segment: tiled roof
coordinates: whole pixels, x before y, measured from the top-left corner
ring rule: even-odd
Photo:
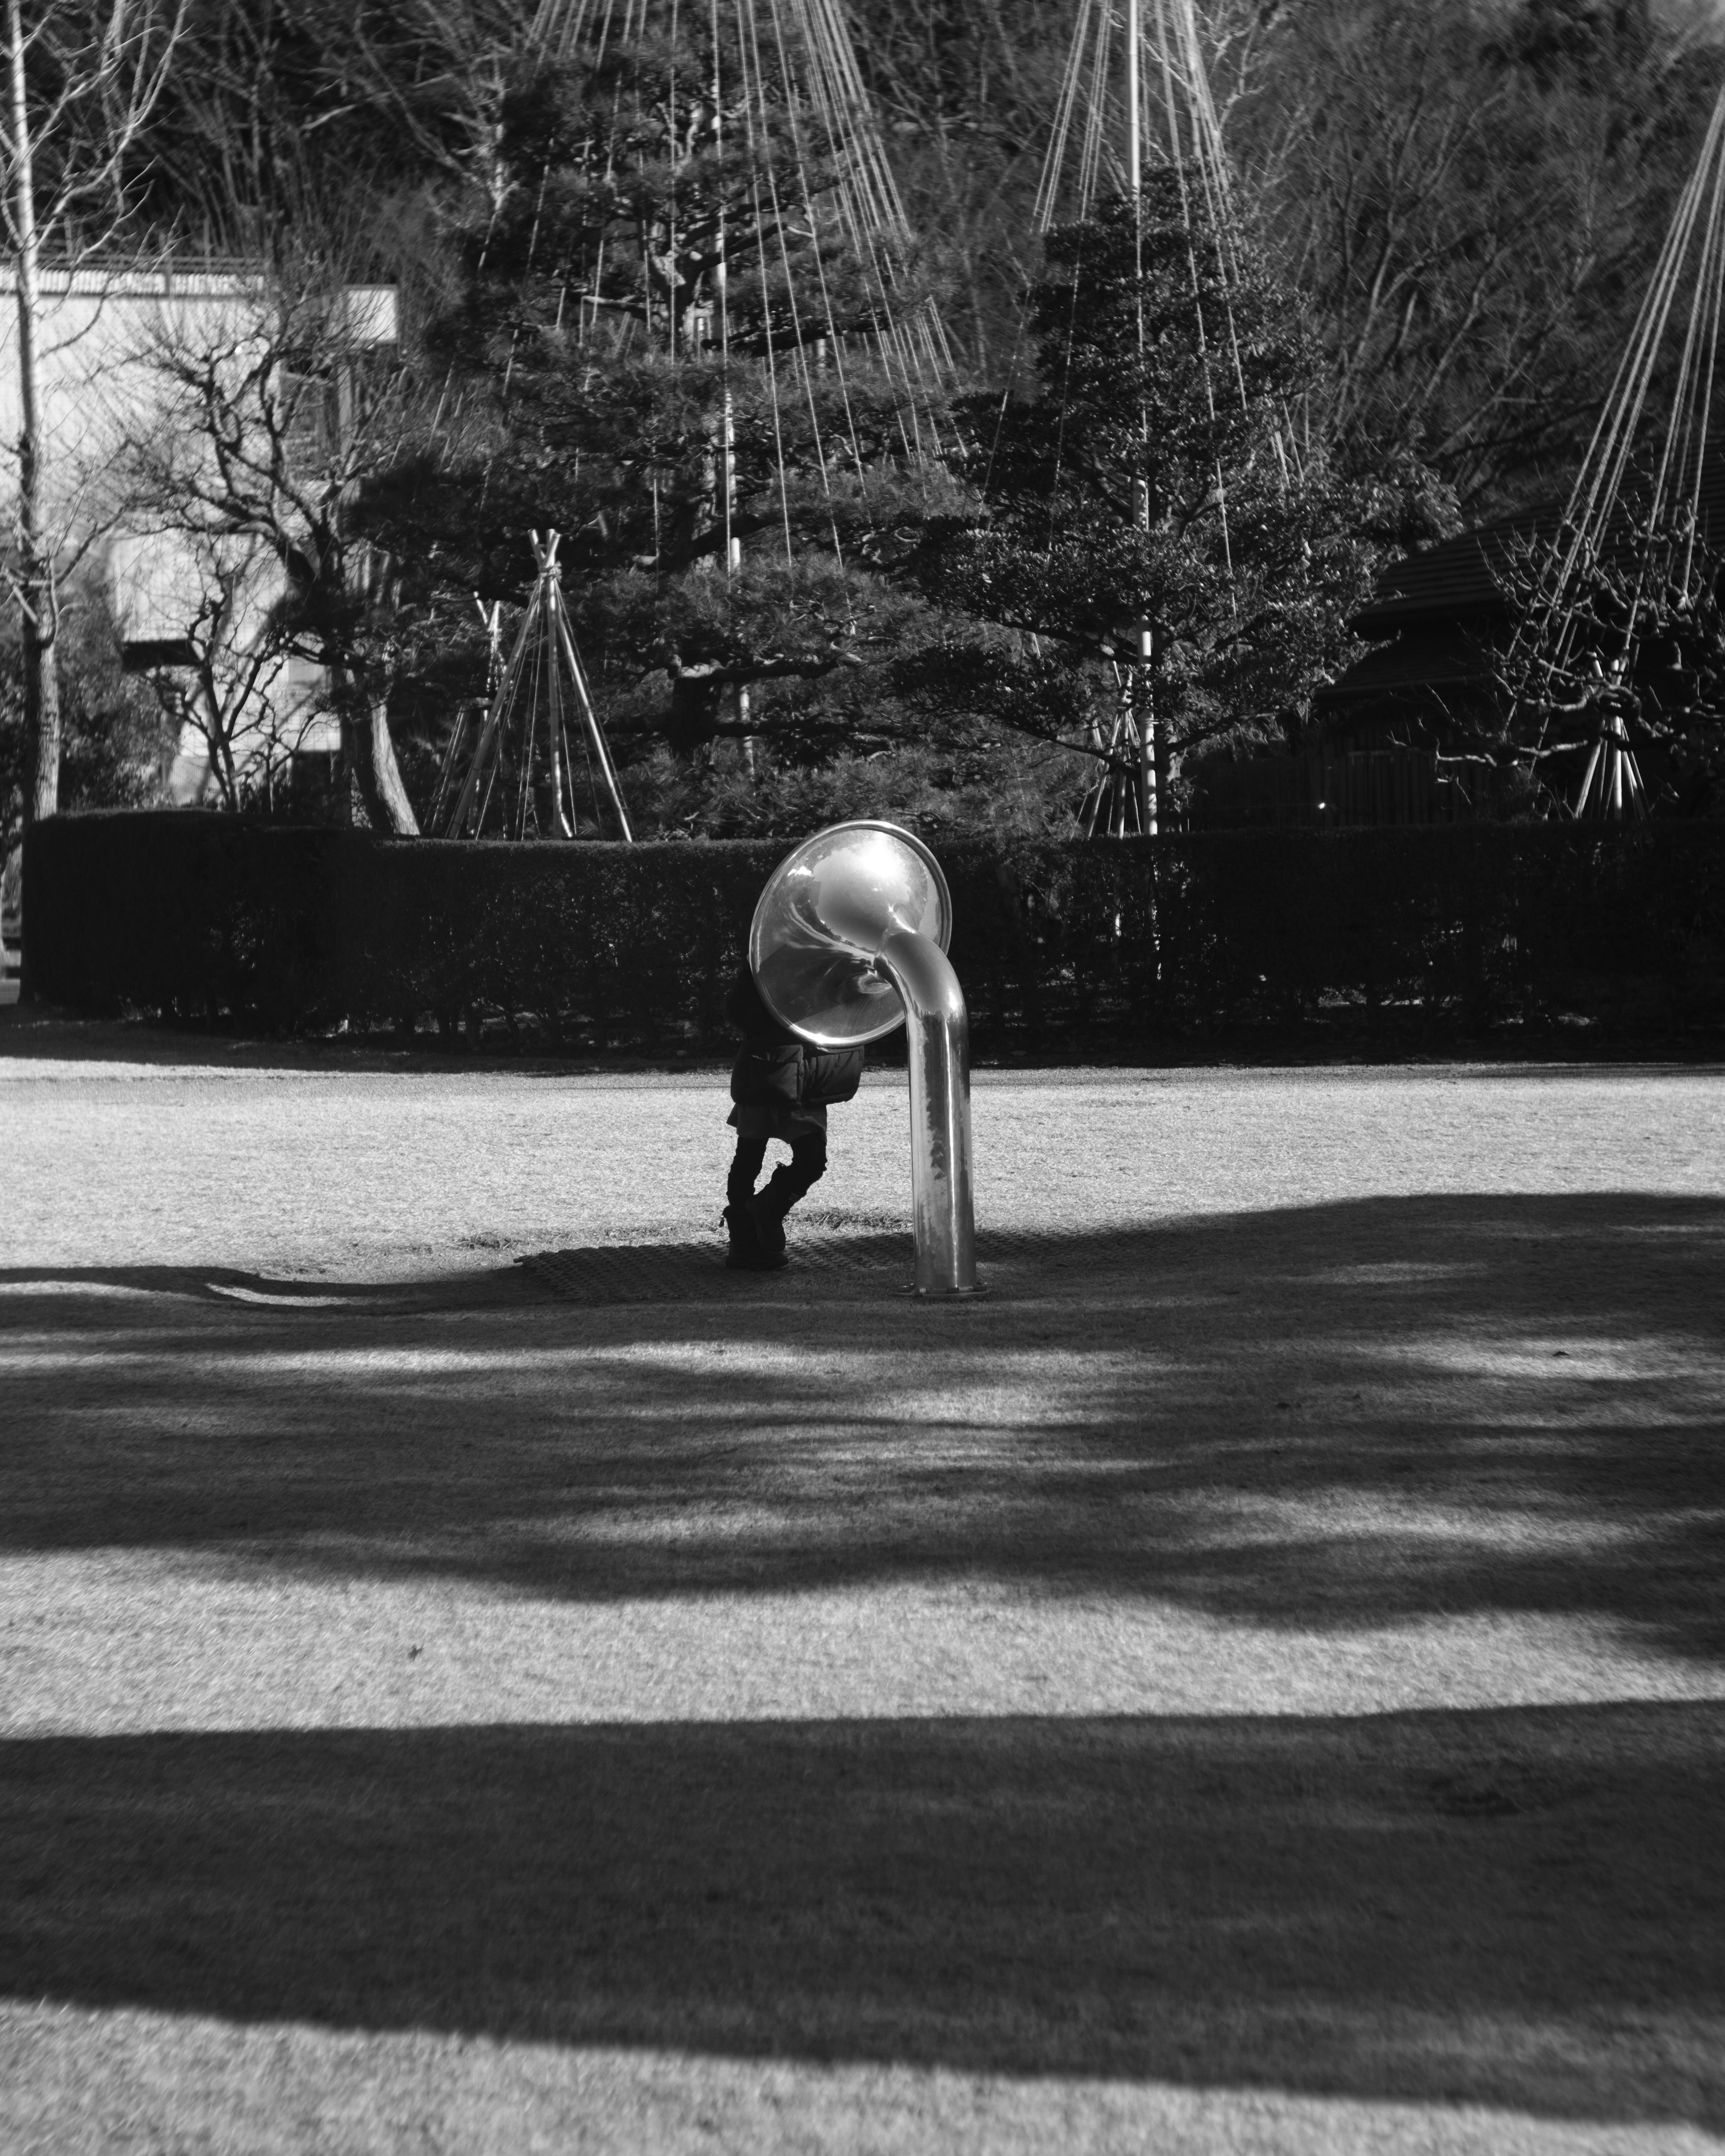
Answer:
[[[1379,578],[1372,601],[1353,618],[1352,626],[1362,635],[1379,639],[1439,618],[1503,614],[1507,608],[1495,578],[1520,548],[1551,542],[1563,514],[1560,504],[1547,504],[1493,521],[1426,548],[1391,566]]]
[[[1378,698],[1412,689],[1451,686],[1491,679],[1494,660],[1489,646],[1459,622],[1427,620],[1408,628],[1394,641],[1377,646],[1346,670],[1334,682],[1316,692],[1314,708],[1332,710],[1362,698]]]
[[[1380,639],[1440,618],[1506,617],[1508,607],[1494,579],[1521,549],[1549,544],[1558,529],[1564,505],[1553,501],[1489,521],[1405,558],[1388,568],[1379,578],[1372,600],[1353,618],[1353,627],[1363,636]],[[1725,543],[1725,450],[1716,445],[1703,466],[1698,502],[1702,532],[1716,548]],[[1625,547],[1634,544],[1635,526],[1631,518],[1619,518],[1615,534]]]

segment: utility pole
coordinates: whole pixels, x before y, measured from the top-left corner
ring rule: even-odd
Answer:
[[[52,816],[57,809],[62,737],[59,690],[54,649],[58,622],[53,562],[44,542],[44,470],[38,335],[39,312],[39,241],[36,218],[21,0],[7,0],[13,154],[13,208],[15,234],[21,429],[18,442],[18,594],[21,603],[28,780],[23,804],[27,823]]]

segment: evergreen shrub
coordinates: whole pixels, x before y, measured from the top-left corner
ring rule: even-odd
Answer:
[[[1074,843],[933,838],[953,891],[953,955],[983,1052],[1108,1055],[1173,1040],[1307,1032],[1433,1045],[1498,1028],[1579,1024],[1619,1037],[1725,1034],[1725,823],[1630,828],[1482,825],[1343,830],[1273,829]],[[542,844],[395,840],[358,832],[169,811],[59,817],[32,831],[25,854],[25,994],[74,1009],[241,1024],[285,1034],[498,1013],[567,1045],[649,1052],[714,1048],[726,1039],[721,1006],[761,886],[787,847],[780,841]]]

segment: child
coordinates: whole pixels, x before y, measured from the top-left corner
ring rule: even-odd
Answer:
[[[727,1121],[737,1133],[736,1154],[727,1178],[727,1203],[723,1216],[731,1239],[726,1264],[742,1270],[777,1270],[788,1263],[783,1221],[788,1211],[826,1170],[826,1108],[852,1098],[858,1090],[863,1063],[862,1050],[827,1051],[804,1045],[767,1010],[747,963],[741,967],[727,997],[725,1016],[744,1038],[732,1076],[732,1111]],[[753,1189],[770,1138],[788,1144],[792,1159],[778,1166],[762,1192]]]

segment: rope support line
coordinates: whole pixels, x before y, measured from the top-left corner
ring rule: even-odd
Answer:
[[[1597,706],[1601,724],[1571,811],[1578,818],[1645,814],[1645,794],[1622,709],[1638,635],[1656,593],[1675,593],[1679,609],[1692,604],[1725,291],[1725,88],[1714,102],[1698,157],[1681,194],[1558,526],[1538,571],[1533,598],[1517,627],[1506,661],[1512,679],[1534,685],[1518,688],[1510,722],[1523,716],[1539,721],[1527,758],[1532,769],[1547,751],[1553,717]],[[1602,666],[1596,656],[1574,701],[1558,694],[1580,659],[1585,626],[1582,593],[1591,574],[1615,560],[1633,570],[1630,600]],[[1676,324],[1681,329],[1667,411],[1644,495],[1633,473]]]

